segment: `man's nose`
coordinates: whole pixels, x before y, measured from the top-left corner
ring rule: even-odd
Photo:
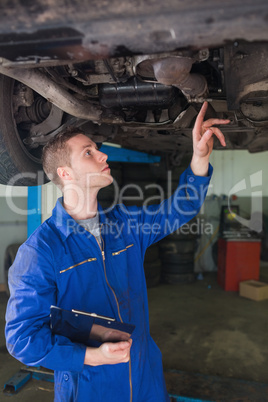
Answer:
[[[108,155],[98,150],[97,153],[97,157],[99,161],[103,163],[104,162],[108,159]]]

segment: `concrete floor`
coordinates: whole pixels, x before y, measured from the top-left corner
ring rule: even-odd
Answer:
[[[163,284],[148,290],[150,312],[151,332],[163,355],[163,362],[165,370],[180,370],[187,373],[196,373],[259,382],[268,384],[268,349],[267,344],[268,322],[268,300],[257,302],[242,298],[235,292],[225,292],[217,285],[215,273],[206,273],[203,280],[187,285],[167,285]],[[4,344],[4,315],[7,299],[4,294],[0,294],[0,386],[2,390],[6,381],[21,368],[21,364],[7,354]],[[0,393],[0,400],[7,401],[18,400],[25,402],[32,400],[40,402],[46,402],[53,401],[53,384],[43,381],[31,380],[18,394],[11,397]],[[268,264],[263,264],[261,271],[261,280],[268,282]],[[240,401],[268,401],[268,395],[264,395],[262,399],[240,399]],[[166,375],[168,389],[174,388],[174,377],[171,384],[170,375]],[[219,401],[224,400],[219,397]]]
[[[151,329],[151,333],[163,354],[163,361],[165,369],[176,369],[191,372],[229,377],[252,381],[257,381],[268,383],[268,347],[267,343],[268,323],[268,300],[257,302],[240,297],[237,292],[224,292],[217,283],[215,273],[204,275],[204,280],[188,285],[173,286],[164,285],[149,290],[149,298]],[[268,283],[268,266],[262,271]],[[160,322],[158,324],[158,317],[162,317]]]

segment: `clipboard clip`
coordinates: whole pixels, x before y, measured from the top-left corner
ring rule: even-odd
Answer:
[[[99,315],[95,313],[90,313],[78,310],[72,309],[71,311],[74,313],[80,314],[88,316],[95,318],[98,318],[103,319],[109,321],[115,321],[115,318],[111,318],[106,316]]]

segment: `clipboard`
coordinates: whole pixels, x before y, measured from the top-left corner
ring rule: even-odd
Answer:
[[[62,335],[69,338],[73,342],[82,343],[88,346],[95,346],[105,342],[114,342],[125,341],[129,339],[135,328],[135,325],[124,323],[117,321],[113,318],[105,316],[73,309],[74,310],[65,310],[59,307],[51,305],[50,310],[50,328],[53,334]]]

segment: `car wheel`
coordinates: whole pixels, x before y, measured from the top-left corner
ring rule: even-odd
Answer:
[[[0,183],[3,184],[30,186],[44,183],[47,179],[43,173],[41,161],[42,149],[42,145],[35,148],[31,148],[25,144],[29,141],[31,127],[46,119],[48,115],[51,104],[24,85],[6,76],[0,75]],[[32,97],[31,104],[27,103],[26,92],[28,97]]]

